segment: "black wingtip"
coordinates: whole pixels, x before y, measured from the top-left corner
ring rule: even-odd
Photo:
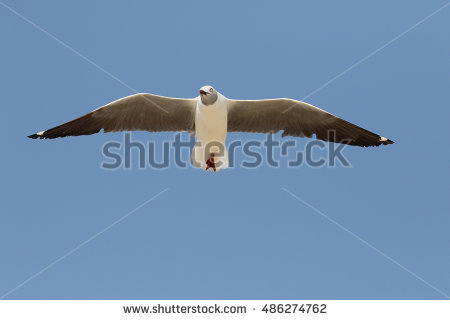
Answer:
[[[391,140],[384,137],[383,138],[382,136],[380,140],[382,145],[385,145],[394,144],[395,142]]]
[[[40,135],[36,133],[36,134],[29,135],[28,138],[35,139],[41,138],[42,140],[42,135]]]

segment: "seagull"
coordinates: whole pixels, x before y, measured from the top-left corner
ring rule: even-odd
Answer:
[[[235,100],[227,98],[212,87],[208,85],[200,88],[198,97],[190,99],[173,98],[144,93],[139,93],[119,99],[78,118],[50,129],[27,136],[33,139],[51,139],[69,136],[91,135],[100,132],[133,131],[146,131],[151,132],[166,131],[187,132],[196,136],[197,140],[192,150],[191,158],[192,166],[214,171],[227,168],[229,164],[225,143],[228,132],[276,133],[283,130],[282,137],[286,136],[315,138],[326,141],[364,147],[394,144],[392,140],[383,137],[337,117],[319,108],[304,102],[285,98],[258,100]]]

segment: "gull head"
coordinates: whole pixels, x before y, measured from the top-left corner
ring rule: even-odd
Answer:
[[[217,91],[211,86],[208,85],[201,87],[199,91],[201,100],[204,105],[210,105],[216,102],[216,101],[218,97]]]

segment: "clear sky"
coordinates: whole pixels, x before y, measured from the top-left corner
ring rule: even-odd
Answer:
[[[2,140],[0,222],[0,297],[167,187],[166,192],[8,295],[6,299],[440,299],[446,297],[287,193],[287,189],[441,291],[450,295],[449,119],[450,115],[450,5],[307,99],[306,101],[395,141],[394,145],[377,148],[350,147],[344,150],[353,168],[296,168],[262,166],[256,169],[235,168],[215,174],[195,169],[139,169],[107,171],[100,168],[103,143],[122,139],[123,133],[34,141],[25,136],[80,116],[111,101],[134,92],[0,5],[0,76]],[[210,84],[227,97],[239,99],[302,98],[446,4],[446,1],[159,1],[112,2],[108,1],[20,1],[4,0],[6,4],[138,91],[176,97],[195,97],[201,85]],[[143,142],[154,141],[157,146],[174,135],[169,133],[137,133],[132,138]],[[229,139],[263,139],[259,134],[232,134]]]

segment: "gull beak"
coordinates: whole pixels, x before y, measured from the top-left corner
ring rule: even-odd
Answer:
[[[203,90],[201,90],[199,91],[200,95],[206,95],[209,93]]]

